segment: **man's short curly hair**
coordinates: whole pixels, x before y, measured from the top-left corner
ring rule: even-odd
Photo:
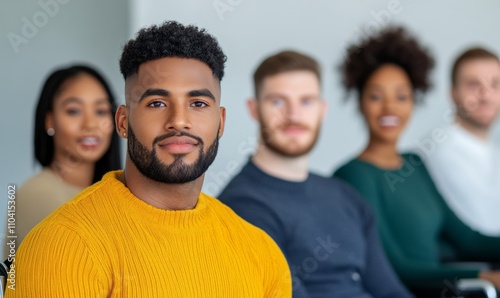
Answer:
[[[204,30],[192,25],[185,26],[175,21],[168,21],[159,26],[155,25],[150,27],[141,29],[137,34],[136,38],[131,40],[124,46],[120,62],[120,71],[125,79],[137,73],[140,65],[146,62],[167,57],[174,57],[196,59],[208,65],[212,71],[215,78],[222,80],[224,73],[224,65],[227,59],[216,39]]]
[[[343,77],[343,85],[348,92],[355,90],[358,94],[358,98],[361,98],[362,91],[366,83],[370,77],[381,65],[388,64],[394,64],[400,66],[408,75],[412,85],[413,89],[422,92],[427,91],[431,86],[429,75],[430,70],[434,67],[434,60],[427,49],[423,47],[402,27],[388,27],[377,34],[358,44],[353,45],[347,49],[347,58],[340,67]]]

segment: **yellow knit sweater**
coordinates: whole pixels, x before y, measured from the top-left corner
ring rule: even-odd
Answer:
[[[88,188],[47,217],[29,233],[18,250],[15,261],[15,284],[8,283],[7,297],[183,297],[291,297],[291,278],[286,261],[278,247],[264,232],[241,219],[229,208],[210,196],[201,193],[196,208],[184,211],[166,211],[151,206],[136,197],[118,180],[121,170],[105,174],[101,181]]]

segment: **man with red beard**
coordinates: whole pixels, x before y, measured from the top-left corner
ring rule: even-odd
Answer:
[[[266,231],[278,244],[286,257],[292,272],[294,297],[411,297],[395,275],[382,250],[378,237],[373,215],[368,207],[349,186],[338,180],[321,177],[308,171],[308,156],[317,141],[327,105],[321,95],[319,64],[311,57],[292,51],[285,51],[269,57],[262,62],[254,73],[255,98],[248,101],[248,108],[252,116],[260,124],[260,141],[256,152],[237,176],[232,179],[219,198],[245,219]]]
[[[500,111],[500,59],[493,53],[483,48],[472,48],[465,51],[455,60],[451,74],[451,96],[456,109],[454,117],[454,122],[441,132],[441,136],[431,150],[426,150],[423,155],[430,173],[444,198],[450,207],[464,223],[473,229],[485,235],[499,237],[500,233],[500,219],[497,214],[500,209],[500,149],[493,144],[490,135],[496,119]],[[436,136],[438,131],[432,132]]]

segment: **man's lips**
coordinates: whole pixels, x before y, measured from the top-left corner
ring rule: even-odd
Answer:
[[[173,137],[169,137],[159,142],[158,143],[159,146],[164,146],[172,144],[185,144],[198,145],[199,142],[196,140],[190,137],[186,136],[171,136]]]
[[[159,147],[166,150],[171,153],[178,154],[183,154],[188,153],[194,149],[199,143],[198,141],[190,137],[184,136],[173,136],[165,139],[157,143]]]
[[[286,126],[282,128],[282,130],[285,134],[290,135],[299,135],[307,131],[307,128],[303,126],[292,125],[290,126]]]

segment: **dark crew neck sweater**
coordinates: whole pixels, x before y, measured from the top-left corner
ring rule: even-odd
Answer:
[[[285,255],[292,273],[294,297],[339,297],[348,298],[391,297],[403,298],[411,296],[398,279],[386,258],[379,242],[373,216],[367,205],[350,186],[341,181],[322,177],[311,173],[304,182],[291,182],[268,175],[249,161],[237,176],[233,178],[218,198],[228,205],[240,216],[265,231],[274,239]]]

